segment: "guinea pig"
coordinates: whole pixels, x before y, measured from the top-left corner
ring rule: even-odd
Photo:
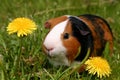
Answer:
[[[110,54],[114,53],[113,52],[113,35],[110,27],[106,21],[102,18],[98,16],[89,14],[85,14],[85,15],[76,16],[66,15],[59,17],[51,19],[46,22],[45,23],[45,28],[50,29],[43,42],[43,49],[44,53],[48,56],[49,61],[54,65],[56,66],[61,65],[70,66],[72,63],[77,62],[81,62],[85,57],[87,53],[89,47],[90,51],[90,53],[89,57],[94,56],[101,56],[105,48],[106,43],[108,42],[109,44]]]

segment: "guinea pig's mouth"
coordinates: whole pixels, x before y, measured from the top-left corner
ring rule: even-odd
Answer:
[[[47,51],[49,50],[45,51],[48,52],[46,54],[49,59],[57,59],[59,57],[63,54],[65,53],[63,52],[56,52],[55,50]]]
[[[58,56],[55,52],[49,51],[48,51],[47,55],[50,59],[54,59],[58,57],[59,55]]]
[[[47,54],[47,56],[51,59],[52,58],[56,58],[56,56],[51,55],[49,51]]]

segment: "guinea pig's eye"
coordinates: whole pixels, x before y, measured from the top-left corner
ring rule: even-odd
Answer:
[[[67,33],[66,32],[63,36],[64,39],[68,39],[69,38],[69,34]]]

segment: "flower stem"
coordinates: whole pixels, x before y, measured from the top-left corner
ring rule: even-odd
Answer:
[[[64,80],[64,78],[70,75],[74,72],[79,70],[79,69],[84,63],[88,58],[90,54],[90,48],[88,48],[88,51],[85,57],[80,64],[76,64],[73,69],[73,66],[70,67],[63,72],[57,79],[58,80]],[[65,75],[64,74],[66,73],[69,72],[69,74]],[[64,75],[64,76],[63,77],[63,75]]]

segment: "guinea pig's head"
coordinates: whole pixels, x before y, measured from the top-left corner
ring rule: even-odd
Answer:
[[[45,28],[51,29],[50,30],[46,36],[43,43],[43,49],[45,53],[48,57],[49,61],[53,63],[55,65],[65,65],[69,66],[71,64],[81,51],[80,52],[81,46],[81,40],[82,40],[81,38],[87,35],[88,33],[89,35],[89,31],[86,29],[79,27],[82,26],[86,26],[85,24],[78,19],[78,17],[66,16],[62,16],[60,17],[48,20],[45,24]]]

